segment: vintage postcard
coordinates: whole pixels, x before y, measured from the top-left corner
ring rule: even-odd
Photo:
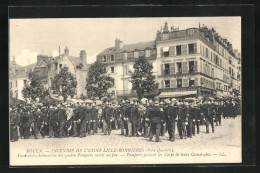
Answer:
[[[9,50],[10,134],[10,166],[77,165],[102,165],[175,164],[224,163],[242,163],[241,102],[241,17],[155,17],[143,18],[59,18],[9,19]]]

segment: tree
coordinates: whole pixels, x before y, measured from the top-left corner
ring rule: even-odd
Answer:
[[[132,89],[136,91],[138,96],[138,98],[139,100],[143,98],[145,92],[149,92],[153,90],[157,90],[158,88],[158,83],[155,82],[155,77],[152,73],[153,67],[144,57],[139,57],[135,62],[133,68],[134,68],[134,72],[131,76]]]
[[[31,98],[31,100],[36,101],[37,98],[41,98],[44,94],[44,88],[42,82],[42,80],[38,73],[36,71],[33,71],[29,72],[28,76],[30,83],[30,84],[25,86],[22,91],[23,97],[26,98]]]
[[[88,97],[97,97],[100,99],[103,97],[108,95],[107,91],[112,85],[113,87],[113,78],[107,75],[107,70],[105,65],[99,62],[95,62],[95,63],[91,65],[89,69],[88,74],[86,81],[87,82],[86,87]]]
[[[65,103],[69,95],[72,99],[76,93],[77,82],[74,76],[69,71],[68,67],[63,67],[65,68],[61,68],[59,73],[55,75],[54,79],[52,79],[51,84],[51,86],[52,90],[56,92],[57,94],[62,96]]]

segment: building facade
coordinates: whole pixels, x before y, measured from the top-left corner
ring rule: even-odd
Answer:
[[[214,29],[215,28],[210,29],[203,25],[196,28],[190,28],[183,30],[172,27],[169,29],[166,21],[164,26],[161,30],[157,32],[155,40],[147,43],[138,43],[130,45],[123,45],[122,41],[116,39],[115,46],[107,49],[102,52],[97,56],[97,60],[107,65],[110,74],[115,80],[115,84],[113,88],[111,88],[117,97],[133,95],[135,93],[131,89],[131,84],[129,79],[132,71],[132,67],[136,58],[140,56],[146,57],[149,62],[153,64],[156,80],[159,84],[160,98],[179,97],[192,97],[213,96],[223,97],[229,95],[234,88],[236,89],[240,88],[240,73],[238,69],[239,60],[235,55],[231,43],[226,39],[221,37]]]
[[[110,88],[108,92],[115,97],[118,98],[126,96],[127,97],[137,96],[134,90],[132,90],[131,75],[134,71],[133,65],[136,59],[141,56],[147,58],[148,62],[153,64],[153,75],[157,76],[157,66],[156,59],[157,55],[155,42],[153,41],[136,43],[134,44],[126,44],[124,45],[122,41],[116,38],[114,47],[110,47],[106,49],[96,56],[98,61],[106,65],[109,74],[114,80],[114,86]]]
[[[10,63],[9,87],[13,94],[13,96],[19,99],[24,100],[22,93],[22,89],[29,83],[28,76],[29,71],[36,71],[40,76],[42,80],[45,89],[49,89],[50,95],[54,97],[58,95],[51,90],[51,80],[54,79],[54,76],[59,73],[62,67],[68,67],[69,71],[74,75],[78,84],[76,89],[77,93],[75,98],[80,98],[81,94],[86,95],[86,88],[85,90],[86,83],[86,79],[89,66],[87,63],[87,55],[85,50],[80,51],[79,57],[69,55],[69,50],[67,47],[64,49],[64,53],[56,57],[52,57],[47,55],[38,54],[36,63],[23,67],[16,64],[14,60]]]

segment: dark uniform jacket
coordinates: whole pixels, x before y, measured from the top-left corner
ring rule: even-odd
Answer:
[[[66,110],[64,109],[58,109],[57,115],[58,115],[57,119],[58,117],[58,122],[66,122],[67,118]]]
[[[167,122],[174,122],[177,116],[177,107],[173,106],[168,106],[164,108],[164,112],[165,118]]]
[[[105,107],[103,111],[103,115],[102,116],[103,120],[108,121],[110,121],[114,116],[114,112],[113,108],[107,107]]]
[[[154,123],[161,123],[163,120],[163,122],[165,121],[163,113],[163,111],[161,111],[159,107],[154,107],[150,109],[149,110],[148,115],[151,122]]]
[[[139,120],[137,119],[140,119],[140,114],[138,108],[138,106],[134,105],[135,106],[132,106],[130,111],[131,111],[130,113],[130,117],[131,121],[135,122]]]
[[[96,122],[98,119],[98,109],[94,108],[92,108],[91,111],[91,120]]]

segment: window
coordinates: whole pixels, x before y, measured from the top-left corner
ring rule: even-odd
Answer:
[[[128,74],[128,65],[125,65],[124,71],[125,69],[125,74]]]
[[[16,81],[16,87],[18,87],[18,81]]]
[[[208,48],[206,48],[206,56],[208,59],[209,55]]]
[[[136,51],[134,53],[134,58],[138,58],[139,57],[139,53],[140,52]]]
[[[163,57],[169,57],[169,47],[164,47],[163,50]]]
[[[115,79],[112,78],[111,83],[112,81],[112,86],[115,86]]]
[[[114,73],[114,67],[111,67],[111,73]]]
[[[59,64],[59,68],[61,69],[62,68],[62,64]]]
[[[150,50],[145,50],[145,57],[150,57],[151,55],[149,54],[151,54]]]
[[[106,62],[106,56],[103,56],[103,58],[102,62]]]
[[[123,56],[126,60],[127,58],[127,52],[125,52],[124,54],[123,52]]]
[[[15,98],[18,99],[18,91],[16,89],[15,94]]]
[[[189,81],[189,85],[190,87],[195,86],[195,79],[193,78],[192,77]]]
[[[190,36],[194,36],[195,30],[193,29],[191,29],[187,31],[189,37]]]
[[[112,62],[113,60],[114,62],[114,55],[111,55],[110,57]]]
[[[170,73],[170,65],[168,64],[164,64],[164,73],[165,75],[169,75]]]
[[[178,62],[180,63],[176,63],[177,65],[177,72],[182,73],[182,63]]]
[[[189,73],[194,73],[194,61],[189,61]]]
[[[182,79],[177,79],[177,88],[178,88],[182,87]]]
[[[188,44],[189,52],[189,54],[194,54],[195,52],[195,50],[194,45],[196,44]]]
[[[57,70],[58,65],[59,64],[55,63],[55,69]]]
[[[176,46],[177,55],[181,55],[181,45],[177,45],[179,46]]]
[[[24,86],[28,85],[27,84],[27,80],[24,80]]]
[[[229,73],[231,76],[232,71],[230,66],[229,69]]]
[[[12,82],[9,82],[9,85],[11,89],[12,87]]]
[[[165,88],[170,88],[170,80],[165,80]]]
[[[212,55],[212,51],[211,54],[211,61],[213,60],[212,57],[213,59]]]

